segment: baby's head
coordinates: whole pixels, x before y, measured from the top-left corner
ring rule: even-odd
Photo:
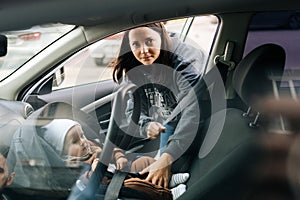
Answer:
[[[89,158],[92,154],[89,141],[86,138],[83,131],[81,126],[78,122],[68,119],[54,119],[48,124],[43,127],[43,132],[42,136],[51,146],[59,155],[65,158],[69,161],[82,161]]]

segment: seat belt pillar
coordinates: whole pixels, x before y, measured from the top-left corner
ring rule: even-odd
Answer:
[[[229,71],[233,69],[235,66],[235,64],[232,60],[231,62],[232,53],[233,55],[234,46],[234,42],[231,41],[227,41],[224,52],[224,55],[217,55],[214,60],[214,62],[217,66],[220,63],[225,64],[223,65],[227,66]]]
[[[214,60],[214,62],[218,68],[219,71],[223,80],[224,84],[226,88],[226,95],[227,97],[231,97],[234,96],[234,93],[230,83],[232,78],[232,72],[235,66],[235,62],[234,62],[231,60],[234,48],[235,43],[231,41],[227,41],[224,52],[224,55],[217,55]]]

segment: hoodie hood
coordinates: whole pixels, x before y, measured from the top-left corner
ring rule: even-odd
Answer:
[[[44,130],[43,135],[42,137],[49,143],[58,154],[61,155],[63,154],[64,144],[65,138],[69,130],[76,125],[79,125],[79,123],[75,121],[68,119],[54,119],[48,124],[44,126],[43,127]]]

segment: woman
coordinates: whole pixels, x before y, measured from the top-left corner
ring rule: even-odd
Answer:
[[[137,91],[142,99],[142,109],[139,123],[141,136],[153,139],[160,137],[160,156],[158,160],[151,162],[145,161],[150,164],[139,173],[144,174],[148,173],[146,180],[164,187],[168,187],[170,172],[170,166],[177,158],[181,156],[191,143],[191,141],[195,135],[195,131],[191,131],[190,124],[184,123],[178,123],[184,116],[186,121],[193,123],[197,122],[199,109],[190,109],[189,115],[182,111],[180,116],[178,116],[166,123],[166,121],[180,101],[186,96],[199,79],[204,68],[205,57],[203,52],[197,49],[180,42],[178,39],[170,37],[162,23],[155,23],[129,30],[125,32],[121,45],[119,55],[112,65],[113,69],[113,77],[115,82],[129,81],[135,83],[139,88]],[[128,117],[132,113],[133,105],[132,97],[128,102],[127,113]]]

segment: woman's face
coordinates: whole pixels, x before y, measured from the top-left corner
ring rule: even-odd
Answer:
[[[159,56],[160,55],[161,43],[161,38],[159,33],[147,27],[140,27],[129,31],[129,43],[131,50],[138,61],[145,65],[149,65],[153,63]]]

